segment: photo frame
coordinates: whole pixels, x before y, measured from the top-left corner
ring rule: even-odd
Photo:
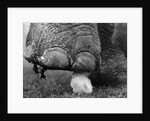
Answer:
[[[40,11],[44,12],[44,9],[48,12],[48,9],[56,9],[57,12],[59,10],[57,9],[62,9],[64,8],[36,8],[29,10],[31,8],[23,8],[25,12],[22,12],[22,17],[20,13],[21,9],[22,8],[8,8],[8,62],[8,88],[8,113],[48,113],[52,114],[59,113],[100,113],[100,114],[107,113],[142,113],[142,65],[141,66],[142,57],[142,44],[142,8],[132,8],[134,9],[126,8],[128,13],[124,14],[130,13],[132,15],[128,18],[131,22],[131,23],[124,18],[120,15],[118,13],[118,18],[113,20],[112,20],[108,19],[111,17],[102,17],[101,22],[104,21],[106,22],[106,19],[110,21],[118,22],[120,18],[121,20],[129,23],[129,33],[135,30],[131,27],[133,23],[137,23],[134,25],[140,25],[139,26],[139,28],[136,26],[136,32],[137,31],[136,35],[141,35],[136,38],[140,38],[137,43],[139,42],[139,45],[136,49],[136,46],[134,51],[130,48],[133,43],[130,46],[130,41],[128,45],[129,49],[129,57],[128,62],[129,60],[128,66],[131,67],[130,65],[134,66],[135,68],[133,69],[129,68],[129,73],[133,71],[131,69],[138,71],[131,75],[133,76],[131,80],[136,76],[138,75],[136,85],[137,86],[133,92],[132,87],[135,83],[129,83],[129,87],[128,89],[129,93],[129,97],[126,99],[122,99],[124,100],[118,99],[117,99],[116,103],[114,99],[108,100],[110,99],[98,99],[100,100],[98,101],[95,99],[83,99],[82,101],[78,101],[81,99],[74,99],[76,100],[70,99],[65,100],[63,99],[52,99],[47,101],[42,99],[30,99],[28,100],[21,97],[22,93],[21,88],[18,87],[22,87],[22,83],[17,81],[12,83],[10,80],[20,80],[20,75],[22,78],[22,74],[17,72],[22,72],[21,68],[18,68],[22,63],[19,58],[18,61],[14,61],[13,64],[10,64],[10,60],[12,60],[12,54],[9,54],[12,50],[14,50],[15,50],[15,57],[17,57],[17,55],[22,58],[20,54],[22,53],[21,47],[21,42],[17,41],[23,37],[23,33],[21,32],[22,26],[22,22],[43,21],[50,18],[46,18],[46,14],[40,14]],[[20,44],[14,45],[15,49],[12,49],[12,45],[11,40],[15,38],[14,37],[13,35],[17,35],[19,39],[15,40]],[[17,25],[18,27],[18,31],[21,31],[20,36],[16,33],[16,31],[13,31],[16,34],[13,34],[12,36],[12,30],[13,26],[11,25]],[[114,9],[116,15],[119,8],[99,8],[107,11],[104,12],[106,13],[112,11],[111,9]],[[135,64],[134,62],[130,63],[130,58],[134,58],[133,54],[134,55],[139,59],[136,60],[141,60]],[[57,18],[53,11],[52,13],[59,22],[60,20],[60,17]],[[100,105],[101,109],[99,109],[97,105],[99,105],[99,101],[102,103],[103,105]],[[90,8],[85,8],[88,12],[89,16],[90,14]],[[88,104],[92,105],[88,108],[86,107],[87,103]],[[62,13],[61,19],[67,18],[68,19],[64,21],[70,20],[67,17],[62,18]],[[9,68],[15,68],[15,70],[12,74],[12,69]],[[113,106],[117,104],[119,108],[113,107]],[[39,15],[43,16],[44,17],[40,17],[37,21],[37,19]],[[136,22],[132,22],[134,21],[136,17],[138,18]],[[11,76],[16,74],[16,71],[18,76]],[[50,19],[54,22],[55,21],[56,23],[56,20],[52,19]],[[52,106],[51,109],[46,105]],[[85,17],[81,20],[87,19],[89,17],[85,18]],[[14,21],[13,18],[19,18],[18,20],[14,19]],[[77,12],[78,14],[79,12],[79,8],[78,8]],[[141,53],[138,55],[133,53]],[[66,109],[65,105],[69,105]],[[129,36],[128,41],[131,40]],[[20,49],[21,52],[16,51]],[[137,93],[139,94],[135,96],[136,92]],[[94,8],[97,10],[98,12],[98,8]],[[72,18],[73,21],[76,18]],[[140,66],[137,67],[138,63]],[[135,9],[137,9],[137,14]],[[23,15],[27,15],[25,16],[23,18]],[[78,106],[74,104],[79,104]],[[92,19],[90,20],[87,21],[92,21]],[[130,11],[134,11],[133,13]],[[127,109],[127,105],[129,106]],[[28,110],[29,108],[30,106],[30,110]],[[61,10],[58,12],[63,11]],[[99,20],[98,18],[97,21]],[[113,100],[114,102],[111,101]],[[103,103],[105,102],[106,104]],[[17,26],[16,29],[17,30]]]

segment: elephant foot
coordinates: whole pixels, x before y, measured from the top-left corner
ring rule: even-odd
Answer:
[[[95,57],[89,52],[81,52],[76,56],[76,60],[73,65],[72,68],[73,71],[79,71],[86,72],[90,72],[94,71],[96,67],[96,62],[95,64],[96,60]]]
[[[49,68],[59,69],[63,69],[68,67],[69,63],[68,55],[67,51],[59,47],[55,47],[53,48],[52,48],[44,52],[43,56],[40,57],[40,62],[45,66]]]
[[[80,94],[85,93],[90,94],[88,93],[92,93],[93,88],[91,82],[91,81],[87,76],[86,74],[77,74],[75,73],[72,78],[71,81],[70,85],[73,89],[73,92],[76,93]]]

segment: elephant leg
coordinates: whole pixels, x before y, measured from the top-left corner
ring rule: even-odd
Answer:
[[[83,71],[87,72],[91,72],[95,70],[96,66],[96,59],[91,53],[87,52],[82,52],[78,54],[77,53],[76,59],[72,66],[72,70],[75,71],[80,71],[85,72]]]
[[[24,55],[26,59],[31,60],[30,63],[33,59],[33,63],[37,64],[50,70],[64,70],[73,71],[74,73],[70,84],[73,89],[74,92],[78,92],[91,93],[92,91],[92,85],[87,73],[91,73],[99,68],[99,58],[101,51],[100,43],[100,39],[98,35],[97,25],[93,23],[71,23],[67,24],[59,23],[31,23],[30,30],[27,37],[27,41],[30,45],[26,44],[27,48]]]
[[[69,65],[69,61],[67,51],[64,50],[64,49],[57,47],[53,47],[55,48],[51,48],[43,54],[39,60],[40,60],[40,64],[41,63],[48,68],[48,67],[56,69],[62,68],[63,69],[68,67]]]

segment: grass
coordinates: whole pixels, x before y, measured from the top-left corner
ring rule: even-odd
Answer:
[[[45,79],[41,79],[40,80],[39,75],[30,74],[30,72],[24,70],[23,90],[23,97],[26,98],[126,98],[127,96],[127,61],[125,57],[124,58],[124,54],[109,50],[107,48],[103,48],[102,51],[102,58],[101,75],[100,75],[96,78],[96,82],[97,82],[93,89],[93,92],[90,94],[81,94],[79,95],[72,92],[72,88],[70,86],[70,82],[72,74],[72,72],[66,71],[54,71],[50,70],[45,73],[47,76],[45,81]],[[30,76],[31,77],[27,78],[26,77],[26,76]]]

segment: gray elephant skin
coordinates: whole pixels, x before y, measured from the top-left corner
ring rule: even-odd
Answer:
[[[24,56],[28,61],[46,68],[49,69],[55,69],[70,70],[79,72],[80,71],[94,71],[99,69],[100,67],[100,54],[101,50],[100,46],[100,42],[99,38],[96,24],[84,23],[58,23],[60,24],[54,23],[55,24],[47,23],[31,23],[29,32],[27,36],[26,43],[26,48],[24,52]]]
[[[42,73],[45,69],[67,70],[75,72],[95,72],[99,71],[101,63],[101,44],[111,45],[110,46],[114,45],[121,49],[125,54],[126,56],[127,50],[126,48],[127,44],[127,39],[126,35],[127,29],[127,24],[100,23],[98,24],[94,23],[32,23],[31,22],[29,31],[26,40],[26,47],[24,51],[24,58],[29,61],[29,62],[34,64],[34,71],[38,73],[38,67],[40,67]]]

